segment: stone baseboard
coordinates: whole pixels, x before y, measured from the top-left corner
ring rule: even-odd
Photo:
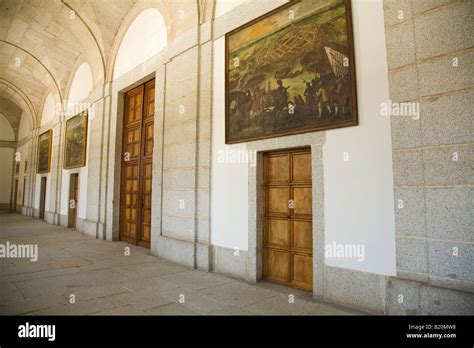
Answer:
[[[234,249],[213,245],[213,271],[224,274],[229,276],[247,281],[249,281],[248,276],[248,262],[247,258],[248,252],[244,250],[239,250],[238,255],[235,255]]]
[[[325,289],[324,294],[314,294],[315,299],[338,304],[375,314],[404,315],[474,315],[474,292],[438,286],[428,283],[358,271],[330,266],[326,266]]]
[[[387,309],[386,313],[392,315],[474,315],[474,293],[470,292],[435,286],[420,282],[391,277],[387,281]]]
[[[152,242],[151,249],[151,253],[157,256],[172,262],[185,266],[194,268],[195,267],[201,270],[208,271],[212,270],[212,245],[207,244],[175,239],[164,236],[159,236],[154,240]]]
[[[68,216],[63,214],[59,214],[59,225],[63,227],[68,228]]]
[[[329,266],[325,266],[325,280],[324,293],[320,294],[314,294],[315,299],[321,300],[346,306],[356,309],[372,313],[381,314],[385,313],[385,290],[386,276],[343,268]]]
[[[59,214],[53,212],[45,211],[45,216],[44,220],[48,223],[54,225],[58,225],[59,223]]]
[[[98,239],[102,239],[102,234],[100,233],[103,229],[103,224],[78,217],[77,216],[76,223],[76,230],[88,236]]]

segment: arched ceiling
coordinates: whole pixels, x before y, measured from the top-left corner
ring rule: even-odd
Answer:
[[[134,4],[135,0],[106,1],[102,0],[1,0],[0,4],[0,78],[14,85],[27,96],[33,107],[37,118],[40,113],[45,97],[50,92],[58,96],[61,101],[65,101],[69,81],[78,60],[87,60],[91,66],[96,84],[104,81],[107,56],[114,41],[115,35],[126,13]]]
[[[18,131],[20,123],[21,113],[22,115],[22,109],[13,102],[5,98],[0,96],[0,112],[7,120],[10,124],[12,128],[14,135],[15,139],[18,140]]]
[[[208,17],[214,1],[210,0],[0,0],[0,97],[8,98],[29,114],[33,114],[36,118],[33,123],[33,127],[40,125],[39,118],[46,95],[52,93],[63,103],[67,97],[68,88],[76,67],[83,61],[87,61],[91,67],[94,86],[110,80],[109,72],[113,70],[109,67],[114,61],[120,39],[126,26],[131,23],[130,14],[135,15],[139,10],[149,7],[156,7],[163,13],[170,34],[177,35],[195,25],[204,17]]]

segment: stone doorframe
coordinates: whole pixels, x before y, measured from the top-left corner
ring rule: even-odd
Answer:
[[[113,82],[111,86],[111,99],[110,140],[108,167],[107,203],[107,219],[108,223],[106,229],[106,240],[115,241],[119,240],[120,189],[121,179],[121,159],[124,106],[124,93],[143,83],[155,78],[155,113],[154,136],[153,163],[152,198],[158,197],[160,199],[152,203],[152,220],[151,249],[153,250],[161,230],[161,202],[163,127],[165,84],[165,64],[168,60],[167,51],[158,55],[143,63]]]
[[[324,252],[325,248],[324,221],[324,187],[323,154],[322,147],[325,142],[325,132],[309,133],[256,141],[247,143],[247,151],[257,151],[257,166],[248,165],[248,188],[249,210],[248,228],[247,279],[253,283],[262,279],[263,220],[264,216],[263,195],[263,152],[305,147],[311,147],[312,191],[313,231],[313,297],[318,298],[323,298],[325,290],[325,275]]]

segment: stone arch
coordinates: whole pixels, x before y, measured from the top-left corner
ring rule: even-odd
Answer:
[[[215,4],[215,0],[197,0],[198,7],[199,13],[199,24],[202,24],[209,21],[213,19],[214,10]]]
[[[72,11],[77,19],[78,20],[68,21],[70,31],[79,42],[82,49],[83,55],[89,64],[92,72],[94,87],[98,85],[103,84],[106,79],[106,62],[104,44],[100,31],[96,23],[97,19],[93,17],[91,18],[84,14],[76,8],[63,0],[61,0],[62,5],[62,15],[65,17],[69,17]],[[76,69],[72,69],[71,75],[74,76]],[[70,86],[66,84],[65,91],[68,91]],[[82,9],[82,11],[89,5],[86,3]],[[84,59],[83,57],[78,57],[79,60]],[[68,94],[64,93],[65,97]]]
[[[14,101],[17,105],[21,107],[24,113],[26,114],[30,121],[31,129],[37,128],[39,124],[38,118],[39,118],[34,105],[32,102],[24,92],[16,86],[10,82],[4,79],[0,78],[0,96],[4,96],[9,98]]]

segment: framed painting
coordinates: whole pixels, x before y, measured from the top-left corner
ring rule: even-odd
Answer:
[[[37,164],[37,174],[48,173],[50,170],[51,158],[52,136],[52,130],[49,130],[39,135],[38,140]]]
[[[86,161],[87,130],[88,124],[88,112],[84,112],[73,117],[66,121],[65,141],[64,164],[64,169],[68,169],[85,166]]]
[[[229,144],[300,133],[358,125],[355,68],[350,0],[294,0],[226,34],[225,40],[226,52],[226,96],[226,143]]]

